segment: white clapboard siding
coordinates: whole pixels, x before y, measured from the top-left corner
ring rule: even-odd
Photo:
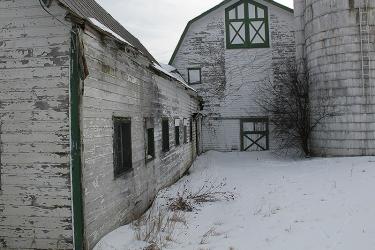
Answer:
[[[42,10],[38,0],[16,0],[12,1],[0,1],[0,22],[1,26],[0,53],[0,127],[1,186],[0,195],[0,249],[72,249],[72,212],[71,205],[69,139],[69,53],[70,29],[60,23]],[[64,20],[65,11],[54,3],[49,10],[61,20]]]

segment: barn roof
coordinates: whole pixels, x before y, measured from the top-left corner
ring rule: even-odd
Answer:
[[[189,21],[184,30],[177,45],[171,58],[169,62],[169,64],[172,64],[179,49],[185,36],[191,25],[193,23],[198,20],[214,11],[228,3],[234,0],[225,0],[198,16]],[[286,6],[276,2],[272,0],[262,0],[269,3],[275,6],[285,10],[289,12],[294,13],[294,10]]]
[[[155,58],[151,54],[142,44],[142,43],[127,30],[117,21],[103,8],[94,0],[58,0],[59,2],[74,14],[79,17],[92,23],[92,20],[96,20],[109,29],[115,34],[116,34],[136,48],[144,54],[148,58],[153,62],[157,62]]]

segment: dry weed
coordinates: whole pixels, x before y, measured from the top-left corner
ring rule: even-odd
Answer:
[[[182,187],[183,188],[182,192],[178,191],[176,198],[170,198],[169,209],[173,211],[181,211],[190,212],[194,210],[196,204],[199,204],[209,202],[213,202],[221,200],[234,200],[236,196],[233,192],[221,190],[227,185],[224,178],[220,183],[216,184],[214,181],[206,180],[202,186],[196,191],[192,191],[192,189],[189,181],[186,181]]]
[[[167,246],[168,242],[173,241],[173,237],[175,233],[176,225],[180,223],[187,226],[186,220],[183,213],[175,211],[171,211],[160,206],[153,204],[151,208],[142,216],[138,219],[132,222],[132,224],[135,235],[136,240],[146,242],[151,245],[146,250],[158,250],[163,248]]]

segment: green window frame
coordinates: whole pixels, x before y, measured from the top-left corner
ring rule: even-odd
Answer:
[[[266,6],[251,0],[242,0],[225,9],[226,40],[226,45],[228,49],[257,48],[270,48],[269,37],[269,32],[268,9]]]

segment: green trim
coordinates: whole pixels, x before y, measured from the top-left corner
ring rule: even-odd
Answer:
[[[80,250],[84,249],[84,233],[83,210],[82,188],[81,175],[82,177],[81,168],[81,142],[80,119],[80,86],[79,65],[78,37],[78,32],[72,31],[71,34],[70,63],[70,112],[71,144],[72,186],[73,215],[74,229],[74,250]]]
[[[226,43],[226,49],[234,49],[255,48],[270,48],[269,33],[269,24],[268,7],[252,0],[242,0],[229,7],[225,9],[225,21]],[[245,37],[244,39],[238,34],[245,42],[242,44],[232,44],[232,42],[237,35],[235,35],[231,41],[230,34],[230,27],[232,22],[243,22],[242,26],[244,26],[245,32]],[[260,34],[256,33],[253,38],[254,39],[258,34],[264,42],[262,43],[252,43],[249,30],[252,25],[255,31],[255,27],[251,23],[255,21],[262,21],[263,23],[261,27],[265,24],[265,37],[263,38]],[[244,4],[244,19],[229,19],[229,12],[235,8],[242,4]],[[250,3],[255,6],[255,12],[256,18],[250,18],[249,7]],[[263,9],[264,13],[264,18],[257,18],[257,12],[258,8]]]
[[[207,15],[221,7],[234,0],[225,0],[222,2],[210,9],[198,16],[189,21],[184,30],[175,49],[169,62],[170,66],[172,64],[176,56],[188,31],[191,25],[196,21]],[[276,2],[272,0],[261,0],[291,13],[294,13],[294,10],[286,6]]]
[[[244,144],[244,136],[248,134],[257,134],[264,135],[266,138],[266,149],[264,150],[269,150],[269,138],[270,134],[269,125],[269,118],[267,117],[256,117],[254,118],[241,118],[240,121],[240,140],[241,146],[240,144],[241,150],[241,151],[245,151]],[[243,123],[247,123],[245,122],[261,122],[266,123],[266,131],[253,131],[251,132],[247,131],[243,131]]]
[[[193,68],[188,68],[187,70],[188,80],[188,84],[191,85],[195,85],[202,84],[202,71],[200,67],[191,67]],[[191,70],[199,70],[200,78],[200,79],[199,83],[190,83],[190,76],[189,71]]]

